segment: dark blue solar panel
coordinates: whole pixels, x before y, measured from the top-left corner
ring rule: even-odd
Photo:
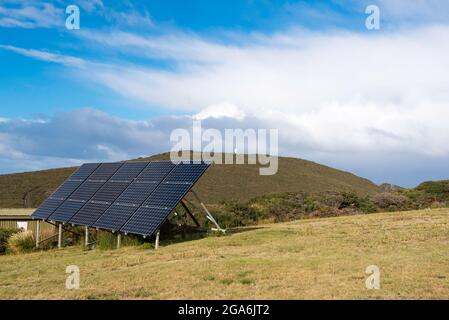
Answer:
[[[116,203],[111,206],[108,209],[93,225],[94,227],[116,231],[120,229],[138,208],[138,206],[119,204]]]
[[[60,200],[48,198],[41,205],[32,215],[33,218],[44,219],[45,219],[53,213],[63,202],[63,200]]]
[[[143,203],[159,184],[176,165],[169,161],[162,161],[160,162],[153,162],[149,163],[136,179],[116,200],[113,206],[110,207],[98,220],[93,226],[99,228],[105,228],[113,230],[118,230],[131,216],[137,208]]]
[[[191,184],[184,184],[168,183],[162,182],[142,205],[144,206],[168,207],[173,208],[181,200],[191,187]]]
[[[145,235],[150,235],[154,233],[191,188],[193,185],[205,171],[210,164],[202,162],[198,163],[179,163],[166,177],[143,203],[141,207],[134,213],[120,230],[124,232]]]
[[[115,200],[128,186],[130,182],[114,182],[110,181],[105,183],[101,189],[91,198],[92,199],[76,213],[69,222],[70,223],[84,225],[89,226],[93,224],[108,208]]]
[[[129,185],[129,182],[114,182],[110,181],[106,183],[105,183],[97,193],[91,198],[91,201],[109,202],[110,203],[114,202],[123,192]]]
[[[122,232],[137,234],[148,236],[154,233],[162,224],[166,219],[171,212],[173,208],[159,208],[145,207],[141,207],[132,215],[132,221],[128,221],[121,229]]]
[[[164,181],[169,182],[178,182],[195,183],[196,181],[205,171],[208,168],[209,164],[204,162],[192,162],[188,163],[186,162],[182,162],[175,167],[166,178]]]
[[[169,161],[162,161],[158,162],[141,162],[89,164],[84,165],[76,172],[48,199],[41,206],[32,216],[60,222],[78,224],[117,231],[139,234],[148,236],[154,233],[167,218],[172,211],[208,167],[208,163],[198,162],[193,162],[175,164]]]
[[[147,167],[143,170],[137,178],[137,180],[142,181],[155,181],[159,182],[163,180],[168,173],[175,167],[175,166],[176,165],[169,161],[162,161],[158,162],[150,162]]]
[[[65,200],[81,185],[83,181],[89,177],[100,164],[94,164],[84,164],[77,170],[47,199],[31,216],[35,218],[45,219],[49,217],[63,202]]]
[[[114,174],[123,164],[124,163],[103,163],[89,176],[89,180],[100,180],[105,181],[110,179]]]
[[[111,204],[110,203],[90,201],[80,209],[69,221],[69,223],[87,226],[91,226],[101,215],[104,212],[108,209]]]
[[[89,163],[87,164],[83,164],[77,171],[72,174],[69,179],[76,180],[84,180],[88,178],[94,171],[99,165],[98,163]]]
[[[116,181],[131,181],[137,177],[141,172],[148,164],[148,162],[128,162],[118,169],[116,173],[112,176],[111,180]]]
[[[51,198],[56,198],[65,200],[68,197],[82,184],[82,180],[67,180],[51,195]]]
[[[76,200],[80,200],[87,201],[103,186],[104,182],[105,181],[92,181],[88,180],[81,185],[69,198],[69,199]]]
[[[150,195],[153,190],[157,187],[158,183],[154,182],[146,182],[136,181],[129,186],[116,200],[115,203],[126,204],[134,204],[140,206],[146,198]]]
[[[65,201],[62,205],[58,207],[54,213],[48,217],[48,220],[60,222],[64,223],[70,220],[75,213],[86,203],[82,201],[76,201],[72,200],[68,199],[70,200]]]

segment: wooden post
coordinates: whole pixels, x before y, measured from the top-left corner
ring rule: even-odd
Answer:
[[[62,226],[61,222],[58,226],[58,249],[61,249],[62,245]]]
[[[119,232],[117,235],[117,249],[119,249],[121,245],[121,235]]]
[[[85,249],[88,249],[89,243],[89,231],[87,225],[85,228]]]
[[[36,232],[35,236],[36,244],[36,248],[39,248],[40,234],[40,220],[37,220],[36,223]]]
[[[156,251],[159,247],[159,244],[160,230],[157,230],[156,234],[155,247]]]

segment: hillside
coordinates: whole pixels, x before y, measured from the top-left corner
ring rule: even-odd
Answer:
[[[84,251],[78,247],[19,255],[0,256],[0,299],[195,299],[381,299],[447,299],[449,292],[447,281],[449,270],[449,209],[388,213],[304,220],[268,225],[255,229],[243,229],[239,232],[220,237],[208,237],[203,239],[170,244],[165,243],[162,235],[162,247],[156,251],[143,246],[107,251],[94,250]],[[80,270],[80,290],[65,290],[66,266],[76,264]],[[368,265],[377,265],[380,270],[380,290],[367,290],[365,286],[367,275],[365,271]]]
[[[247,200],[261,195],[285,192],[304,192],[311,193],[329,191],[352,191],[360,195],[374,194],[380,190],[378,186],[366,179],[361,178],[349,173],[338,170],[309,161],[294,158],[280,157],[278,174],[270,176],[260,176],[258,165],[213,165],[199,181],[195,188],[198,190],[207,203],[217,203],[227,200]],[[7,208],[30,207],[36,207],[58,187],[76,168],[73,167],[23,173],[0,175],[0,207]],[[146,158],[136,160],[168,160],[170,154],[166,153]]]

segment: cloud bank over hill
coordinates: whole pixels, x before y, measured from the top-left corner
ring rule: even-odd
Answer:
[[[81,105],[73,111],[50,115],[44,122],[10,118],[0,121],[0,148],[5,171],[37,168],[41,165],[83,161],[90,159],[116,160],[170,150],[169,136],[172,129],[190,127],[192,119],[202,119],[206,127],[225,128],[273,128],[279,130],[280,154],[303,157],[350,170],[379,182],[386,180],[399,184],[413,185],[421,179],[445,178],[444,164],[449,157],[447,121],[449,113],[449,25],[442,2],[435,1],[410,3],[402,1],[381,1],[380,5],[386,17],[397,20],[395,27],[373,32],[326,28],[313,30],[294,24],[271,33],[244,31],[220,30],[212,34],[202,34],[176,28],[160,29],[152,22],[151,31],[132,31],[117,27],[110,29],[82,29],[76,35],[81,47],[80,55],[38,48],[24,48],[11,44],[1,44],[1,49],[57,66],[78,80],[109,91],[113,95],[134,103],[143,109],[160,110],[175,116],[154,117],[137,121],[113,116]],[[431,169],[425,163],[433,163]]]

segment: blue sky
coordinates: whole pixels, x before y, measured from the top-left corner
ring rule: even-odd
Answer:
[[[5,0],[0,2],[0,174],[72,165],[88,161],[113,161],[170,150],[169,135],[173,129],[190,126],[192,118],[201,114],[204,125],[220,128],[279,128],[279,148],[282,155],[301,157],[353,172],[379,183],[387,181],[411,187],[424,180],[449,178],[449,148],[447,144],[449,136],[445,119],[449,116],[449,4],[445,1],[398,0],[360,1],[124,1],[25,1]],[[381,15],[381,30],[367,30],[365,8],[371,4],[378,5]],[[65,9],[71,3],[80,7],[81,30],[67,30]]]

